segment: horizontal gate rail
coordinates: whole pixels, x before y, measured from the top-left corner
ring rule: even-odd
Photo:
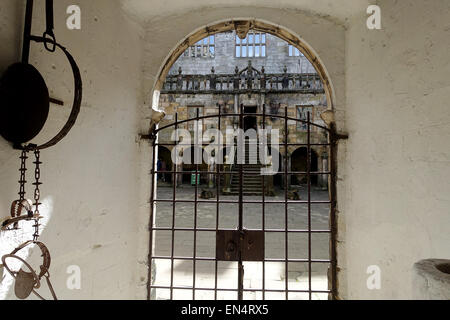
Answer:
[[[196,200],[188,199],[178,199],[174,200],[166,199],[154,199],[153,202],[171,202],[190,203],[194,203],[195,201]],[[287,203],[296,204],[308,204],[308,200],[288,200]],[[332,201],[318,200],[311,200],[311,202],[309,203],[316,204],[332,204]],[[283,200],[267,200],[266,203],[271,204],[283,204],[286,202]],[[220,200],[219,203],[236,204],[241,203],[237,200]],[[245,199],[241,201],[243,202],[242,203],[256,204],[261,203],[261,201],[255,200]],[[214,200],[197,200],[198,203],[202,202],[203,203],[216,203],[216,201]]]
[[[275,114],[269,114],[265,115],[264,113],[227,113],[220,115],[221,118],[226,117],[238,117],[242,116],[243,117],[248,116],[263,117],[277,118],[285,120],[300,122],[308,125],[308,123],[313,126],[324,130],[328,132],[330,131],[330,128],[317,124],[309,122],[308,120],[305,120],[287,116]],[[218,118],[219,114],[213,114],[211,115],[206,115],[177,121],[160,127],[155,129],[154,132],[155,134],[162,130],[172,127],[176,124],[178,125],[192,121],[199,120],[209,119],[214,118]]]
[[[264,229],[265,232],[272,233],[286,232],[295,233],[309,233],[307,232],[316,233],[329,233],[332,231],[330,230],[317,230],[297,229]],[[195,228],[179,227],[172,228],[166,227],[154,227],[153,230],[158,231],[198,231],[211,232],[215,232],[216,230],[212,228],[199,228],[193,229]],[[229,228],[222,228],[219,230],[226,231],[235,231],[235,229]],[[249,228],[245,230],[248,231],[260,231],[260,229],[255,229]]]

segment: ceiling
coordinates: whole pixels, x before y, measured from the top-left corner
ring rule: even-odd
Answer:
[[[244,6],[254,6],[271,8],[296,9],[324,16],[329,16],[345,24],[346,18],[358,13],[365,13],[369,4],[369,0],[278,0],[179,0],[118,0],[121,2],[123,9],[133,16],[142,21],[146,21],[156,17],[162,17],[194,10],[204,7],[221,7]]]

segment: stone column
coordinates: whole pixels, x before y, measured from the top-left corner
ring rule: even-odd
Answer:
[[[208,175],[208,187],[210,188],[214,188],[215,184],[214,183],[214,175],[215,174],[211,173],[209,174]],[[216,166],[213,161],[214,160],[209,160],[211,161],[208,167],[208,171],[212,172],[215,171],[215,166]]]

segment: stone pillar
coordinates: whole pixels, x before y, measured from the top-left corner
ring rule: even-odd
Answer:
[[[182,180],[183,176],[182,174],[177,174],[176,185],[176,187],[180,186],[182,184]],[[175,171],[182,171],[182,165],[175,165]]]
[[[223,194],[224,193],[229,193],[231,190],[231,174],[224,174],[224,181],[222,189]],[[231,165],[227,163],[228,156],[225,156],[225,163],[223,164],[223,168],[224,172],[226,172],[230,171]]]
[[[214,188],[215,184],[214,183],[214,175],[215,174],[211,173],[209,174],[208,175],[208,187],[210,188]],[[209,165],[208,166],[208,171],[212,172],[215,171],[215,165],[213,160],[209,160],[211,161]]]

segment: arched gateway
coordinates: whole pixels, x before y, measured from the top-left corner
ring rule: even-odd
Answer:
[[[287,108],[273,115],[265,105],[254,109],[242,105],[230,111],[218,105],[216,113],[200,115],[198,111],[186,119],[180,119],[175,112],[170,122],[155,128],[151,133],[153,154],[152,169],[148,298],[221,299],[267,299],[276,298],[295,299],[337,298],[336,218],[336,143],[338,136],[333,122],[327,121],[325,126],[312,121],[310,111],[301,119],[289,114]],[[284,29],[256,20],[238,20],[225,22],[206,27],[190,36],[173,51],[162,68],[154,90],[156,98],[164,87],[164,81],[171,65],[193,43],[211,34],[234,29],[239,37],[245,37],[250,29],[278,36],[297,48],[309,59],[316,69],[327,97],[328,108],[332,110],[332,97],[331,86],[325,71],[312,51],[300,39]],[[266,85],[264,77],[258,76],[250,80],[246,78],[227,82],[228,90],[248,92]],[[208,121],[210,129],[222,130],[226,119],[231,119],[237,131],[230,137],[204,137],[202,123]],[[157,149],[163,147],[172,150],[172,165],[163,170],[158,165]],[[176,154],[181,160],[194,157],[183,155],[184,150],[200,150],[200,160],[185,165],[176,161]],[[159,193],[156,178],[157,174],[171,177],[172,186]],[[288,129],[299,125],[305,130],[304,140],[291,141]],[[204,158],[205,150],[216,145],[208,150],[227,150],[215,159],[225,159],[225,164]],[[301,165],[289,163],[290,154],[302,147]],[[177,132],[170,143],[159,139],[160,134],[167,131]],[[318,148],[330,158],[319,167],[316,161]],[[318,191],[315,187],[318,177],[328,183],[328,191]],[[273,128],[266,128],[269,119],[279,120],[281,130],[275,133]],[[191,124],[192,140],[178,134],[179,130]],[[216,91],[216,75],[204,81],[209,90]],[[281,178],[281,191],[276,192],[272,177],[277,173]],[[182,213],[192,214],[191,222],[183,225]],[[178,181],[191,181],[191,186],[179,188]],[[221,225],[232,216],[236,217],[235,224]],[[190,89],[188,84],[178,83],[175,78],[173,85]],[[249,130],[255,131],[255,136],[245,139]],[[297,188],[289,183],[295,181],[303,181]],[[210,219],[206,226],[202,225],[207,215]],[[182,247],[190,248],[180,255]],[[251,155],[256,155],[256,162],[251,161]],[[205,188],[199,184],[209,180]],[[191,176],[191,180],[183,179],[187,174]],[[274,278],[271,274],[275,271],[279,275]],[[251,186],[255,192],[245,191]],[[271,149],[276,156],[271,158]]]

